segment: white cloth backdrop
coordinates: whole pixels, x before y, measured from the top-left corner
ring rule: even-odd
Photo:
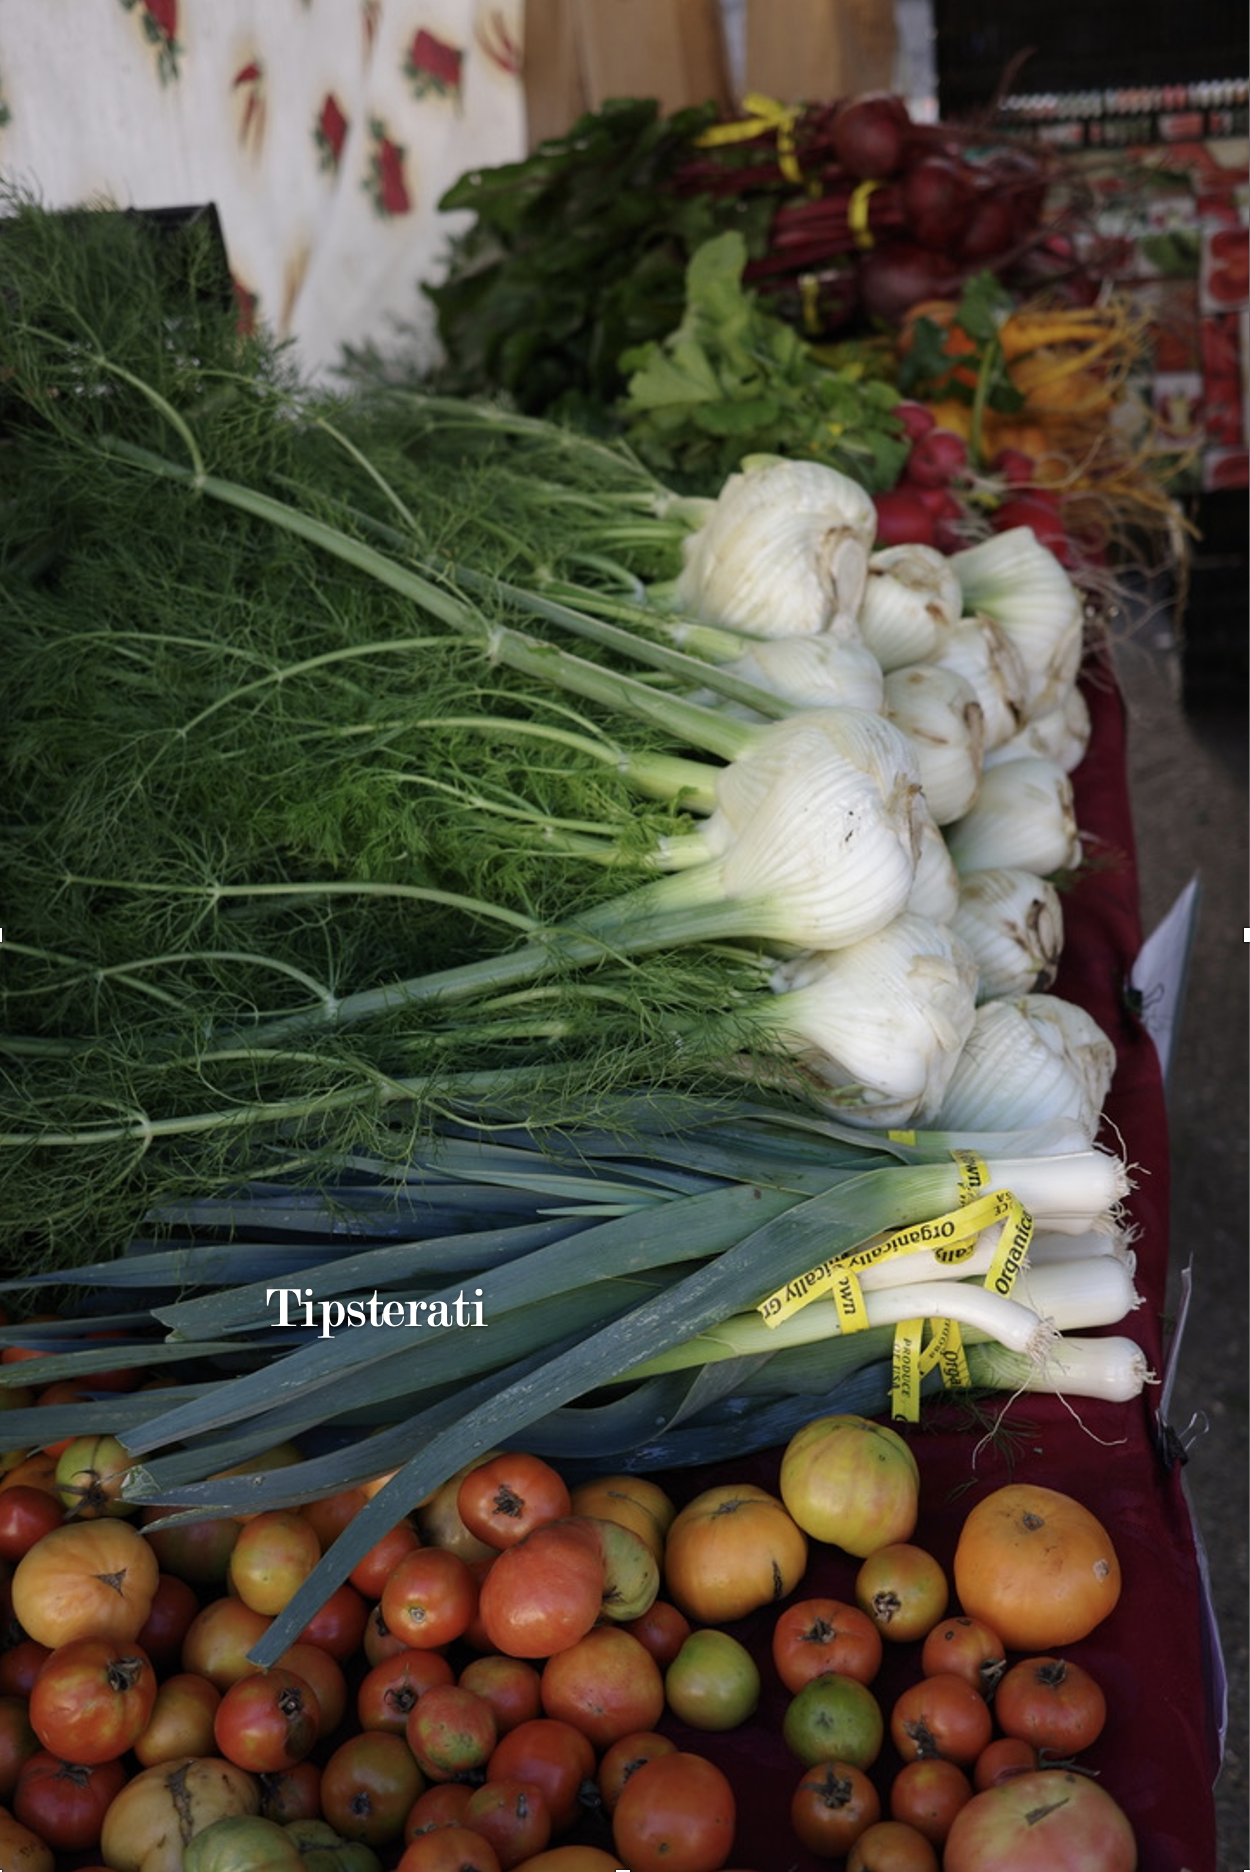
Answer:
[[[132,208],[217,206],[237,292],[262,322],[292,342],[307,377],[331,372],[347,343],[396,348],[398,323],[418,329],[404,349],[434,355],[433,320],[419,283],[440,278],[450,236],[465,220],[438,213],[437,200],[450,183],[472,168],[516,160],[526,152],[521,67],[524,0],[0,0],[0,180],[54,209],[100,200]]]

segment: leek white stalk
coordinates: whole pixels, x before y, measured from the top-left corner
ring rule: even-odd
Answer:
[[[884,680],[883,713],[914,742],[926,804],[935,822],[942,827],[964,817],[975,804],[980,786],[984,738],[984,722],[981,707],[969,682],[956,672],[935,664],[918,663],[888,672]]]
[[[961,618],[953,629],[944,634],[927,661],[957,672],[970,683],[982,707],[986,755],[1012,741],[1026,717],[1028,676],[1020,653],[1000,625],[985,613]]]
[[[1020,653],[1029,678],[1027,705],[1030,717],[1053,708],[1075,678],[1082,651],[1084,607],[1079,592],[1054,554],[1040,542],[1031,527],[1010,528],[950,557],[967,610],[987,612],[1002,626]]]
[[[952,926],[976,959],[979,971],[978,1000],[985,1000],[1045,991],[1054,981],[1065,937],[1060,896],[1049,881],[1024,868],[1006,866],[966,873],[961,880],[958,906],[951,919]]]
[[[936,549],[917,543],[881,548],[871,554],[859,620],[860,634],[885,671],[933,658],[960,616],[963,604],[960,585],[947,557]]]
[[[977,800],[970,812],[944,830],[953,861],[960,874],[1001,867],[1020,867],[1044,876],[1074,867],[1081,855],[1071,779],[1054,763],[1039,757],[1022,757],[984,768]]]
[[[1029,720],[1007,741],[986,755],[987,765],[1022,756],[1040,756],[1051,760],[1066,773],[1072,773],[1084,757],[1091,736],[1091,720],[1087,701],[1082,690],[1074,684],[1052,709]]]
[[[975,1017],[976,968],[972,958],[946,925],[904,913],[873,935],[835,952],[804,954],[779,964],[770,978],[775,1000],[750,1007],[753,1022],[781,1039],[800,1064],[812,1096],[825,1108],[872,1126],[922,1123],[936,1111]]]
[[[1121,1259],[1132,1272],[1136,1269],[1136,1256],[1130,1245],[1130,1231],[1119,1224],[1103,1229],[1092,1229],[1079,1236],[1046,1230],[1035,1230],[1029,1245],[1029,1259],[1031,1264],[1039,1266],[1048,1261],[1068,1261],[1085,1256],[1111,1255]]]
[[[792,636],[826,631],[855,638],[876,522],[871,496],[848,477],[821,463],[761,456],[744,459],[741,470],[727,478],[704,522],[683,541],[683,566],[670,591],[677,606],[697,616],[761,636]]]
[[[919,841],[913,886],[905,907],[908,913],[929,918],[937,922],[950,923],[958,906],[960,893],[960,881],[944,837],[925,804],[919,816]]]
[[[1011,1394],[1023,1391],[1123,1403],[1137,1398],[1147,1384],[1158,1382],[1137,1342],[1121,1334],[1089,1338],[1061,1333],[1049,1343],[1041,1359],[1033,1359],[992,1341],[974,1341],[965,1334],[965,1351],[970,1381],[974,1386],[999,1390]]]
[[[986,1001],[978,1007],[972,1031],[950,1077],[938,1121],[943,1128],[974,1127],[1007,1129],[1056,1114],[1078,1122],[1089,1141],[1095,1135],[1115,1065],[1115,1048],[1090,1015],[1073,1004],[1050,994]]]

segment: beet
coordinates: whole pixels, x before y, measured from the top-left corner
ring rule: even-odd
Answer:
[[[968,449],[964,438],[952,430],[935,426],[915,441],[909,455],[904,472],[904,479],[924,489],[945,489],[968,466]]]
[[[884,92],[868,92],[842,101],[836,108],[830,128],[831,143],[837,159],[848,172],[862,179],[881,178],[897,174],[905,163],[913,128],[904,100],[895,94]]]
[[[969,168],[955,157],[938,153],[921,156],[906,172],[900,186],[904,216],[913,239],[922,247],[945,252],[957,246],[967,228],[976,197],[976,180]]]
[[[958,290],[960,273],[935,253],[910,241],[895,240],[866,252],[859,265],[861,304],[867,314],[888,324],[898,325],[911,307],[929,299],[951,296]]]

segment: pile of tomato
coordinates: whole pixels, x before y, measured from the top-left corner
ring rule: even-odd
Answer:
[[[735,1868],[741,1778],[718,1765],[716,1744],[760,1718],[762,1697],[785,1696],[780,1732],[794,1767],[789,1813],[776,1815],[779,1865],[802,1852],[854,1872],[1125,1872],[1137,1864],[1131,1828],[1114,1799],[1079,1763],[1108,1717],[1102,1688],[1067,1650],[1114,1606],[1119,1579],[1107,1534],[1078,1502],[1023,1484],[996,1491],[968,1514],[950,1575],[914,1538],[919,1478],[908,1444],[871,1420],[831,1417],[798,1432],[782,1461],[778,1494],[748,1482],[703,1488],[680,1508],[653,1478],[607,1475],[573,1487],[536,1454],[487,1452],[377,1542],[273,1667],[259,1671],[248,1655],[373,1489],[357,1489],[298,1508],[161,1526],[169,1510],[137,1510],[121,1498],[128,1458],[106,1434],[2,1458],[0,1532],[4,1625],[0,1673],[0,1867],[17,1872],[691,1872]],[[854,1593],[839,1600],[804,1590],[813,1542],[834,1542],[855,1561]],[[908,1659],[905,1688],[882,1694],[880,1673],[887,1654]],[[743,1642],[741,1620],[763,1618],[769,1656]]]

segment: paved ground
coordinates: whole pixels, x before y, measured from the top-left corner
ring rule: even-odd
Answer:
[[[1244,680],[1231,671],[1223,704],[1182,702],[1180,656],[1168,615],[1160,611],[1117,633],[1116,660],[1129,709],[1129,760],[1145,928],[1149,933],[1192,876],[1200,878],[1201,904],[1169,1089],[1173,1176],[1173,1289],[1180,1266],[1192,1259],[1194,1296],[1182,1348],[1172,1419],[1174,1428],[1206,1424],[1192,1444],[1186,1477],[1209,1562],[1229,1682],[1229,1722],[1224,1766],[1217,1787],[1221,1872],[1250,1866],[1247,1700],[1248,1359],[1247,1036],[1250,897],[1247,893],[1247,718]]]

